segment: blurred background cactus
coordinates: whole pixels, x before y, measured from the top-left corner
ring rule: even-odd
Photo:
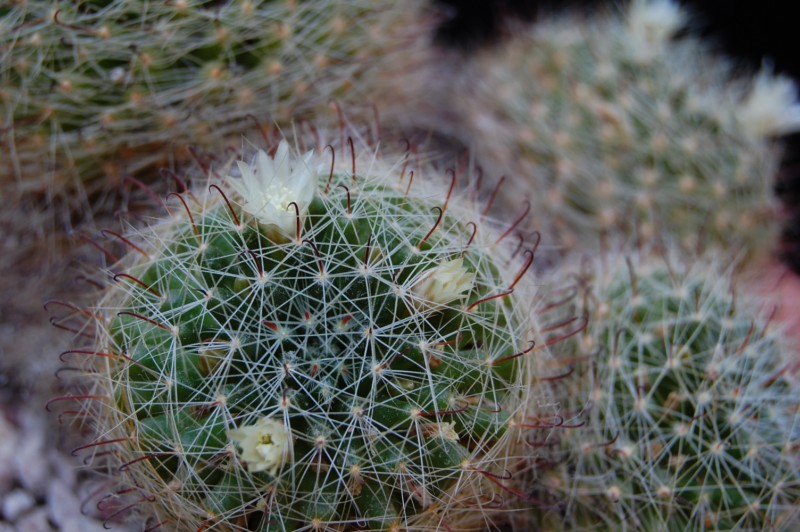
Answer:
[[[584,422],[583,430],[564,430],[555,436],[560,453],[536,489],[555,497],[559,510],[542,516],[550,528],[570,530],[631,529],[658,530],[790,530],[800,519],[800,475],[797,379],[790,372],[793,355],[766,310],[746,295],[736,294],[729,266],[711,266],[701,260],[689,265],[677,259],[677,252],[668,260],[657,258],[611,258],[587,263],[579,275],[577,304],[586,306],[590,324],[580,337],[557,346],[555,354],[573,365],[578,376],[564,382],[562,413],[571,423]]]
[[[673,1],[634,1],[622,12],[584,19],[555,14],[511,35],[499,45],[461,56],[452,84],[437,103],[459,119],[450,123],[451,133],[473,149],[476,158],[491,175],[506,175],[508,181],[500,191],[510,198],[529,197],[537,228],[553,235],[565,248],[596,249],[600,239],[617,232],[648,240],[660,234],[670,234],[687,248],[738,249],[743,253],[762,251],[774,243],[776,207],[771,193],[781,152],[772,137],[800,128],[800,114],[792,82],[763,71],[756,78],[737,77],[733,67],[693,37],[678,36],[688,15]],[[447,123],[441,115],[431,118]]]
[[[0,163],[0,184],[6,197],[44,197],[50,209],[66,207],[61,223],[100,208],[105,197],[119,195],[118,187],[126,177],[154,182],[161,167],[172,168],[189,157],[188,149],[238,147],[243,131],[299,121],[336,99],[344,103],[380,98],[380,92],[368,88],[367,76],[400,49],[407,51],[421,33],[420,3],[369,2],[254,0],[162,2],[118,0],[77,2],[27,0],[0,7],[0,101],[3,107],[2,144],[7,155]]]
[[[533,259],[532,251],[513,253],[518,244],[484,218],[463,195],[408,173],[404,155],[392,167],[374,159],[334,166],[313,152],[296,158],[283,140],[271,158],[261,150],[250,166],[240,162],[234,176],[204,192],[171,197],[172,218],[126,237],[130,254],[110,269],[113,279],[99,305],[90,311],[95,346],[65,352],[65,359],[86,362],[76,399],[85,406],[79,417],[93,427],[93,438],[81,452],[114,450],[111,464],[138,495],[136,520],[155,512],[162,526],[172,529],[298,530],[302,529],[477,530],[505,519],[528,498],[515,482],[517,468],[528,463],[527,439],[547,428],[529,419],[551,419],[553,407],[546,383],[535,386],[533,285],[526,273]]]

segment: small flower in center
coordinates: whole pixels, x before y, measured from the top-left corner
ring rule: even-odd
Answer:
[[[411,290],[414,295],[418,296],[420,304],[424,306],[436,306],[445,305],[455,300],[463,298],[473,286],[476,275],[468,271],[463,265],[463,258],[458,258],[425,272],[421,278],[413,284]]]
[[[230,179],[229,183],[241,198],[244,210],[256,218],[269,237],[277,241],[288,241],[297,237],[297,223],[299,218],[301,225],[316,191],[317,170],[313,150],[294,161],[288,143],[283,139],[277,148],[274,158],[270,158],[265,151],[261,150],[257,153],[253,166],[240,161],[237,162],[242,179]]]
[[[255,472],[265,471],[274,476],[279,468],[288,460],[291,436],[289,430],[280,422],[265,416],[252,425],[248,425],[229,431],[228,436],[237,443],[241,450],[241,459],[246,462],[250,471]]]

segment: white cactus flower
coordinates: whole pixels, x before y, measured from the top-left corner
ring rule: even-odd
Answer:
[[[444,305],[461,298],[473,287],[476,275],[468,271],[463,265],[463,257],[446,262],[442,265],[427,271],[413,284],[411,289],[412,293],[418,297],[420,306],[437,306]]]
[[[287,142],[283,139],[277,148],[274,158],[270,158],[266,152],[261,150],[257,153],[253,167],[241,161],[237,162],[242,179],[230,179],[230,184],[240,197],[245,211],[255,217],[270,238],[280,241],[286,241],[296,238],[298,212],[302,222],[316,191],[318,166],[314,160],[314,152],[310,151],[294,161]],[[292,203],[298,205],[295,209]]]
[[[784,77],[775,77],[766,72],[761,72],[756,79],[751,91],[744,101],[742,106],[737,113],[737,117],[742,127],[752,135],[758,137],[783,134],[800,130],[800,104],[797,100],[797,93],[795,84],[789,79]]]
[[[642,59],[646,59],[651,54],[657,51],[682,28],[685,22],[685,14],[677,3],[672,0],[634,0],[630,6],[627,18],[628,31],[633,41],[634,53]]]
[[[274,476],[279,468],[288,460],[291,440],[291,434],[282,423],[271,418],[265,416],[252,425],[243,426],[228,432],[228,436],[238,444],[241,449],[240,457],[247,464],[250,471],[255,472],[265,471]]]

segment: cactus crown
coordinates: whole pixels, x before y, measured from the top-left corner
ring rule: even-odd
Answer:
[[[232,176],[232,202],[218,189],[198,198],[171,220],[144,232],[100,309],[100,351],[110,356],[107,368],[93,379],[113,400],[94,409],[100,417],[98,442],[116,436],[132,482],[160,504],[162,517],[179,522],[260,530],[350,528],[400,529],[405,527],[482,526],[491,510],[479,510],[481,500],[491,493],[517,494],[504,478],[522,437],[521,428],[536,392],[527,386],[533,372],[526,356],[530,310],[517,295],[527,292],[523,276],[530,259],[511,277],[502,239],[451,191],[442,204],[429,195],[409,192],[409,183],[390,184],[375,160],[366,174],[329,169],[312,154],[296,159],[283,142],[272,157],[259,153],[254,166],[240,165],[241,178]],[[291,187],[295,180],[311,179],[312,195]],[[272,191],[268,206],[256,192],[265,187]]]

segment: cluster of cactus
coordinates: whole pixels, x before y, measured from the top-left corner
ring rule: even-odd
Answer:
[[[391,168],[374,161],[366,172],[345,171],[322,162],[312,152],[296,160],[283,140],[272,158],[261,150],[251,166],[239,162],[239,174],[201,194],[173,197],[175,217],[126,239],[132,248],[127,260],[113,266],[114,282],[94,312],[95,349],[67,354],[89,354],[86,412],[96,425],[95,441],[86,448],[114,446],[119,471],[169,528],[207,527],[248,530],[423,529],[480,530],[525,498],[511,476],[522,460],[524,442],[540,428],[528,418],[549,418],[545,387],[531,386],[535,373],[531,348],[532,286],[525,275],[533,255],[511,256],[512,245],[455,192],[435,197],[435,187],[412,184],[399,165]]]
[[[728,273],[699,263],[691,267],[653,257],[596,265],[579,274],[581,297],[591,318],[582,336],[557,348],[574,365],[579,378],[565,381],[561,414],[573,425],[584,423],[580,430],[562,430],[552,468],[543,474],[538,488],[557,498],[558,509],[541,518],[548,526],[573,530],[610,529],[673,530],[789,530],[800,518],[800,423],[796,379],[790,375],[782,337],[745,297],[735,298]]]
[[[617,232],[648,239],[666,232],[688,249],[741,247],[749,253],[769,241],[774,204],[769,194],[780,153],[770,136],[799,127],[800,116],[792,104],[795,97],[791,82],[762,72],[755,81],[735,80],[725,62],[710,55],[694,38],[671,39],[682,27],[685,15],[672,1],[633,2],[626,15],[577,22],[573,16],[544,21],[500,47],[491,48],[463,62],[462,89],[457,99],[447,92],[446,101],[467,124],[458,123],[453,132],[474,149],[485,170],[507,175],[510,184],[504,185],[507,197],[529,197],[540,230],[546,228],[567,248],[596,249],[600,238]]]
[[[29,0],[0,7],[0,104],[4,110],[0,139],[9,156],[0,161],[0,184],[9,196],[37,193],[56,203],[65,202],[74,209],[86,206],[86,200],[117,186],[125,176],[140,177],[188,157],[187,148],[218,147],[227,141],[238,148],[241,133],[257,124],[286,124],[337,99],[347,102],[355,94],[361,94],[364,76],[404,42],[418,4],[398,6],[390,2],[337,1],[299,2],[291,0],[161,1],[108,0],[72,3]]]
[[[478,188],[462,188],[452,174],[410,165],[408,154],[395,157],[344,157],[330,146],[296,156],[285,141],[247,162],[208,164],[207,190],[192,187],[168,196],[169,219],[113,236],[127,247],[99,304],[81,313],[93,326],[78,331],[95,343],[62,356],[85,362],[76,393],[56,399],[82,401],[84,409],[70,412],[91,425],[91,441],[80,448],[117,478],[128,509],[151,528],[246,530],[481,530],[510,523],[558,529],[788,529],[800,520],[799,397],[779,333],[735,292],[731,272],[705,266],[709,259],[686,252],[707,248],[745,256],[767,242],[772,210],[769,188],[777,154],[769,136],[798,126],[788,83],[768,76],[719,88],[731,76],[726,66],[698,52],[697,42],[672,40],[683,15],[670,0],[634,1],[626,18],[576,26],[574,20],[541,23],[529,33],[460,63],[465,71],[454,78],[414,79],[395,93],[406,96],[421,87],[449,88],[441,134],[454,134],[473,146],[486,174],[508,169],[507,183],[477,207]],[[186,142],[219,148],[220,140],[244,131],[245,117],[259,109],[256,120],[297,118],[347,88],[364,66],[357,58],[379,53],[399,41],[382,33],[410,8],[347,2],[141,2],[91,2],[59,9],[30,0],[21,9],[0,11],[16,37],[4,49],[0,96],[13,117],[3,133],[13,150],[9,168],[18,179],[42,163],[36,143],[53,146],[45,180],[63,170],[88,180],[116,164],[126,176],[164,161],[162,146]],[[541,290],[531,268],[537,248],[526,250],[525,217],[533,212],[547,242],[594,250],[599,236],[672,241],[695,265],[643,255],[634,262],[606,258],[576,275],[574,291],[559,280]],[[529,198],[529,210],[505,225],[486,217],[502,196]],[[441,119],[436,113],[407,122]]]

